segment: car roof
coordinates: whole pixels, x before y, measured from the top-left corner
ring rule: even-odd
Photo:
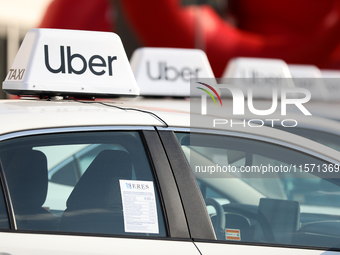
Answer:
[[[0,100],[0,113],[6,121],[6,125],[0,125],[0,135],[27,130],[67,127],[110,126],[156,126],[162,128],[168,129],[167,126],[174,128],[183,128],[218,134],[220,132],[226,132],[236,136],[277,143],[286,146],[311,153],[317,154],[332,160],[338,162],[340,158],[340,152],[305,138],[283,131],[267,127],[256,128],[248,127],[237,128],[228,126],[218,129],[212,130],[210,123],[216,116],[204,116],[204,121],[199,125],[193,126],[190,120],[191,114],[184,109],[185,105],[189,105],[188,102],[184,103],[180,100],[173,99],[159,100],[144,100],[142,99],[130,100],[119,99],[115,100],[93,101],[55,100],[25,99],[17,100]],[[181,106],[184,111],[180,111]],[[117,108],[111,106],[121,107]]]
[[[287,119],[296,119],[298,123],[297,127],[315,130],[325,132],[331,133],[335,135],[340,135],[340,122],[335,120],[320,116],[321,115],[313,115],[307,116],[295,111],[288,111]],[[130,101],[133,105],[146,108],[152,110],[163,110],[167,109],[170,111],[187,113],[191,113],[190,104],[190,98],[147,98],[139,97]],[[243,117],[248,120],[249,119],[258,119],[258,116],[250,113],[248,110]],[[277,113],[271,114],[265,119],[282,119],[283,116]],[[256,100],[256,104],[261,103],[265,103],[266,108],[271,103],[267,100]],[[220,116],[229,118],[238,119],[230,113],[230,117],[224,113]],[[224,103],[232,103],[232,99],[225,100],[224,98]],[[323,106],[329,106],[324,103]]]
[[[340,114],[339,109],[340,105],[339,102],[332,102],[312,101],[314,102],[310,102],[306,103],[306,107],[310,110],[313,115],[319,116],[331,119],[338,121],[340,120]]]
[[[37,129],[61,127],[92,126],[119,125],[122,126],[126,125],[131,126],[165,126],[165,124],[151,113],[145,112],[149,109],[142,109],[132,106],[134,110],[125,110],[114,107],[131,108],[128,102],[118,101],[101,101],[108,105],[103,105],[95,101],[54,100],[24,99],[17,100],[0,100],[0,113],[6,122],[6,125],[0,125],[0,134],[5,134],[10,132]],[[173,112],[165,112],[162,114],[169,125],[174,125],[182,123],[186,126],[189,126],[188,114],[177,113],[175,118]]]
[[[296,127],[301,128],[324,132],[325,132],[340,136],[340,122],[324,117],[323,117],[316,115],[309,115],[307,116],[300,113],[292,112],[288,112],[287,115],[286,119],[292,119],[297,120],[298,123]],[[271,114],[265,119],[282,119],[282,115],[278,114]],[[246,119],[255,119],[259,116],[247,114],[245,116]],[[280,122],[276,122],[275,121],[274,126],[279,123]],[[288,127],[287,129],[291,128],[292,127]]]

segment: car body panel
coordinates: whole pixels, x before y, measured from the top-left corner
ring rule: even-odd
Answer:
[[[163,240],[158,240],[135,238],[121,238],[117,237],[113,238],[109,236],[103,237],[78,236],[74,235],[33,234],[25,233],[7,233],[4,232],[0,233],[1,245],[1,253],[6,254],[34,254],[38,255],[47,254],[63,254],[67,255],[76,254],[136,254],[144,253],[151,254],[171,254],[178,253],[179,250],[185,254],[189,254],[196,255],[200,254],[199,252],[193,243],[189,241]]]
[[[333,255],[338,254],[338,252],[319,250],[313,250],[312,248],[304,249],[297,249],[286,247],[265,247],[261,245],[257,246],[258,245],[242,245],[214,243],[208,243],[197,241],[195,243],[200,251],[204,254],[221,254],[226,253],[235,254],[233,253],[242,254],[276,254],[281,255],[289,253],[293,255],[297,254],[302,255],[316,255],[320,254],[329,255]]]

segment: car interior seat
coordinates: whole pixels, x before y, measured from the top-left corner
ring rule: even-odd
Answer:
[[[128,180],[132,180],[132,161],[129,154],[125,151],[113,150],[102,150],[92,162],[87,169],[74,188],[67,201],[67,207],[62,216],[60,229],[63,231],[91,233],[121,234],[125,234],[122,203],[119,180],[121,179]]]
[[[261,198],[260,203],[258,209],[257,222],[259,223],[259,227],[255,229],[254,234],[254,240],[259,240],[264,239],[263,241],[272,243],[291,244],[294,234],[299,230],[300,226],[300,207],[299,202],[295,201],[276,199],[265,198]]]
[[[47,159],[44,153],[30,148],[24,148],[16,151],[8,164],[4,165],[5,172],[15,215],[17,227],[18,229],[33,230],[57,230],[59,225],[59,220],[51,213],[46,209],[42,207],[46,199],[48,184],[48,176]]]

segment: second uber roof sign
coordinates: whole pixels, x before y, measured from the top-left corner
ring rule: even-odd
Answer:
[[[212,70],[206,55],[202,50],[196,49],[159,48],[140,48],[134,52],[131,58],[131,66],[136,78],[138,84],[140,88],[140,94],[147,96],[176,96],[181,97],[186,96],[190,96],[190,78],[214,78]]]

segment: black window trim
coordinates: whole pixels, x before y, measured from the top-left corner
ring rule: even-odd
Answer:
[[[196,239],[208,239],[215,240],[216,238],[214,231],[204,200],[200,191],[194,175],[182,150],[177,138],[171,128],[169,130],[165,129],[160,130],[157,128],[166,153],[170,163],[181,198],[189,227],[191,238]]]
[[[156,131],[143,130],[142,133],[148,150],[149,156],[153,166],[155,175],[155,179],[158,183],[159,195],[162,199],[164,203],[164,213],[166,214],[169,234],[169,237],[176,238],[190,238],[188,226],[177,186],[175,182],[174,177],[167,158],[162,144]]]
[[[9,225],[10,229],[15,230],[17,229],[13,207],[6,178],[3,177],[5,176],[3,166],[0,157],[0,179],[1,187],[3,191],[4,198],[6,206],[8,219],[9,221]]]

